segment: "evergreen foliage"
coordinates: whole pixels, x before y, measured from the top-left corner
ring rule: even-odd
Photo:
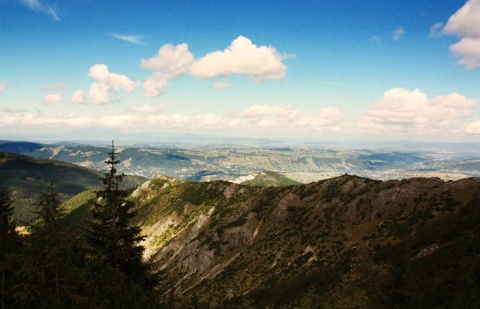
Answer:
[[[82,281],[79,277],[82,273],[79,268],[81,261],[80,247],[74,234],[60,226],[60,221],[64,214],[59,196],[60,192],[56,190],[52,182],[49,192],[40,192],[40,197],[36,213],[39,217],[38,221],[31,225],[30,234],[26,237],[24,246],[17,256],[19,265],[16,274],[19,280],[16,287],[15,296],[18,306],[24,308],[65,308],[74,304]]]
[[[13,301],[11,296],[12,292],[13,272],[12,254],[16,251],[20,243],[19,237],[15,231],[15,223],[12,219],[13,211],[12,201],[9,193],[3,184],[0,182],[0,300],[2,309],[11,307]]]
[[[121,272],[125,277],[127,281],[153,290],[156,284],[156,277],[151,274],[151,264],[142,261],[144,247],[139,244],[145,237],[140,235],[141,230],[139,226],[132,225],[132,221],[136,215],[133,202],[126,199],[128,192],[119,190],[119,184],[123,179],[124,175],[117,175],[116,165],[121,161],[116,160],[116,153],[112,143],[112,150],[109,154],[111,158],[105,162],[110,166],[110,172],[105,174],[104,180],[105,190],[98,192],[98,198],[91,210],[93,221],[89,222],[87,231],[85,235],[86,241],[89,246],[90,257],[105,264]]]

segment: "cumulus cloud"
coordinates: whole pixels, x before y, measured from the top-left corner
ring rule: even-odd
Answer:
[[[175,46],[168,44],[161,47],[156,55],[149,59],[141,59],[141,67],[145,69],[156,71],[148,77],[146,81],[142,85],[146,97],[156,97],[163,94],[169,82],[169,80],[176,77],[187,73],[194,61],[193,54],[188,49],[188,44],[182,44]]]
[[[142,106],[135,106],[129,109],[131,110],[131,111],[139,113],[144,113],[149,114],[160,113],[164,111],[165,107],[163,104],[153,105],[146,104]]]
[[[457,63],[464,66],[468,69],[474,69],[480,66],[480,39],[468,38],[463,38],[458,42],[450,46],[450,51],[461,58]]]
[[[37,11],[50,16],[56,21],[60,21],[60,19],[56,9],[54,7],[47,5],[41,3],[40,0],[19,0],[20,4],[21,4],[27,7],[32,10]]]
[[[60,92],[56,93],[46,95],[43,101],[43,103],[49,105],[61,103],[63,102],[63,94]]]
[[[88,75],[96,81],[92,84],[88,93],[88,102],[94,104],[103,105],[115,101],[118,95],[118,90],[123,90],[130,92],[140,85],[139,84],[130,80],[127,76],[109,72],[108,67],[104,64],[96,64],[90,68]],[[81,93],[78,89],[74,94],[75,98],[75,103],[81,103],[84,101],[80,101]]]
[[[404,28],[399,26],[400,27],[396,27],[393,33],[393,37],[395,41],[397,41],[401,39],[405,34],[406,32]]]
[[[2,81],[0,81],[0,93],[2,93],[6,91],[7,87],[7,83]]]
[[[167,86],[168,86],[169,80],[170,78],[164,74],[160,73],[154,73],[149,76],[146,81],[142,84],[142,88],[144,89],[144,95],[147,97],[157,97],[164,93]]]
[[[85,91],[82,89],[77,89],[73,94],[71,98],[72,103],[77,104],[84,104],[85,102]]]
[[[480,0],[469,0],[455,13],[450,17],[444,29],[445,32],[449,34],[455,34],[463,37],[480,38]]]
[[[151,70],[159,71],[173,77],[183,74],[189,71],[191,65],[193,64],[194,60],[193,54],[188,50],[188,46],[186,43],[175,46],[168,44],[165,45],[160,48],[158,53],[153,57],[149,59],[141,59],[141,67],[146,69]]]
[[[413,91],[402,88],[394,88],[385,92],[382,98],[376,101],[364,116],[359,125],[362,128],[368,131],[379,132],[393,132],[423,134],[430,133],[445,133],[459,131],[459,127],[455,125],[458,121],[466,119],[471,113],[471,108],[479,105],[477,100],[469,99],[457,93],[453,93],[449,95],[436,97],[429,100],[426,94],[417,89]]]
[[[244,74],[259,82],[271,79],[280,80],[284,78],[286,71],[286,65],[282,62],[287,56],[279,53],[272,46],[257,46],[249,39],[243,36],[240,36],[233,41],[229,47],[222,51],[218,51],[212,52],[195,61],[191,69],[192,74],[199,77],[209,78],[234,74]]]
[[[145,44],[143,41],[143,36],[141,35],[127,35],[111,33],[107,33],[107,35],[120,40],[134,44],[145,46]]]
[[[202,57],[195,59],[193,54],[189,50],[188,45],[184,43],[175,46],[170,44],[167,44],[161,47],[156,55],[148,59],[141,59],[141,67],[145,69],[155,71],[146,80],[142,85],[146,97],[156,97],[164,93],[171,79],[187,74],[202,78],[209,78],[222,77],[233,74],[242,74],[247,76],[257,82],[261,82],[270,79],[280,80],[284,78],[286,71],[286,66],[282,61],[289,56],[278,53],[273,47],[265,46],[257,46],[250,41],[247,37],[239,36],[225,50],[212,52]],[[224,89],[230,86],[222,82],[218,82],[214,84],[214,89]]]
[[[455,13],[450,17],[442,32],[442,33],[460,36],[461,40],[460,41],[450,46],[450,51],[461,59],[457,63],[464,66],[468,69],[474,69],[480,66],[480,0],[469,0]]]

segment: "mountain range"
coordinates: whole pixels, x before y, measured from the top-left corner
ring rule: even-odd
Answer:
[[[403,142],[396,145],[377,143],[351,144],[324,144],[296,146],[231,144],[189,144],[189,147],[161,146],[152,146],[137,144],[124,144],[117,148],[122,161],[121,168],[127,174],[151,178],[162,175],[174,178],[195,181],[224,180],[238,183],[240,179],[265,170],[272,171],[303,183],[339,176],[346,173],[379,180],[412,178],[413,177],[439,177],[446,180],[452,180],[480,176],[480,144],[447,144],[409,143]],[[112,146],[92,145],[64,142],[52,144],[0,141],[0,152],[10,152],[45,159],[51,159],[70,163],[104,172],[106,155]]]
[[[163,176],[145,178],[133,177],[128,187],[137,213],[136,222],[146,237],[142,244],[145,248],[144,258],[154,262],[162,280],[158,291],[166,306],[181,308],[359,308],[448,308],[452,307],[471,308],[478,304],[480,285],[480,178],[466,177],[454,181],[431,177],[380,180],[344,173],[340,175],[307,183],[301,183],[287,178],[288,174],[259,169],[282,162],[278,169],[296,163],[295,167],[334,161],[339,166],[369,166],[377,172],[386,166],[416,164],[425,159],[424,152],[354,151],[350,158],[355,157],[360,161],[337,156],[346,153],[339,150],[323,151],[326,161],[316,161],[295,149],[287,148],[266,149],[248,148],[229,150],[218,147],[199,150],[165,149],[122,147],[119,156],[123,161],[119,167],[120,173],[137,162],[154,164],[172,162],[173,168],[187,169],[195,164],[218,166],[220,161],[234,169],[238,166],[249,166],[251,172],[235,174],[237,182],[209,179],[211,170],[203,170],[200,182]],[[88,157],[95,167],[104,164],[109,147],[68,144],[49,146],[34,143],[14,144],[0,143],[0,149],[35,154],[38,158],[12,153],[2,153],[0,157],[0,178],[9,189],[15,202],[17,219],[25,221],[34,219],[24,213],[34,202],[34,193],[42,190],[53,180],[63,189],[68,212],[64,224],[81,226],[88,217],[88,208],[95,196],[94,191],[102,187],[100,179],[102,172],[79,166]],[[449,158],[473,172],[477,163],[472,156],[447,154]],[[73,164],[56,160],[82,160]],[[234,157],[245,164],[232,165]],[[254,150],[257,156],[249,157]]]

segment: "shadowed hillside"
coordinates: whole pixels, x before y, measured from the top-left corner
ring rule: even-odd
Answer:
[[[246,298],[258,306],[270,304],[287,304],[297,301],[309,290],[315,291],[308,297],[326,302],[327,295],[332,302],[345,297],[337,291],[349,288],[357,291],[371,302],[383,302],[387,308],[396,296],[388,295],[392,278],[403,274],[417,280],[414,269],[430,260],[466,245],[466,241],[479,240],[478,222],[480,218],[479,201],[480,178],[448,182],[433,178],[418,178],[400,181],[378,181],[347,175],[315,183],[285,187],[262,187],[248,186],[219,181],[204,183],[185,182],[162,177],[146,182],[131,195],[138,202],[139,220],[145,236],[146,257],[151,257],[157,262],[164,275],[163,294],[168,295],[173,291],[177,302],[203,304],[220,307]],[[349,276],[357,276],[355,267],[378,269],[373,274],[380,285],[370,289],[358,282],[351,286],[343,286],[343,280]],[[407,303],[422,304],[424,295],[417,291],[414,298],[411,293],[419,287],[417,281],[398,283],[397,289]],[[442,284],[444,269],[431,269],[432,284]],[[472,258],[457,271],[464,275],[476,265]],[[476,244],[472,249],[476,260],[480,252]],[[452,293],[453,301],[460,301],[461,297]],[[476,285],[472,283],[467,289],[472,292]],[[409,268],[405,274],[397,267]],[[380,289],[382,295],[370,294]],[[463,226],[462,221],[471,222]],[[437,292],[433,286],[431,293]]]
[[[33,217],[32,211],[38,199],[38,193],[44,191],[49,188],[51,181],[55,183],[61,192],[61,200],[65,201],[79,193],[88,190],[101,189],[103,186],[101,179],[102,174],[100,172],[80,167],[76,165],[58,161],[41,159],[10,153],[4,153],[0,152],[0,179],[10,191],[14,205],[15,210],[14,217],[17,220],[29,222]],[[126,187],[133,188],[146,179],[136,176],[134,177],[126,177]]]

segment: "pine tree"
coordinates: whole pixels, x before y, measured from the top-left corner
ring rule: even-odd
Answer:
[[[0,182],[0,294],[1,292],[0,299],[2,309],[12,306],[12,291],[11,287],[12,283],[12,258],[9,256],[16,251],[20,243],[20,239],[15,230],[16,226],[12,218],[14,211],[9,193],[5,186]]]
[[[75,304],[82,280],[78,278],[81,274],[78,267],[81,263],[82,255],[77,244],[77,239],[71,231],[61,226],[61,220],[65,214],[60,201],[60,192],[56,190],[53,182],[48,192],[40,192],[40,198],[35,212],[38,216],[38,220],[30,226],[30,233],[25,240],[25,245],[18,255],[19,265],[17,276],[21,280],[17,288],[16,298],[18,306],[23,307],[48,308],[65,308]]]
[[[133,226],[132,222],[135,217],[136,213],[133,209],[135,204],[127,199],[128,193],[124,191],[119,190],[119,183],[124,179],[124,174],[117,175],[116,165],[121,162],[115,158],[117,154],[112,140],[112,149],[109,153],[109,159],[105,162],[109,167],[109,172],[105,174],[103,181],[106,188],[102,191],[98,192],[98,199],[91,211],[94,220],[89,223],[89,227],[86,234],[86,240],[90,247],[90,256],[105,263],[124,274],[128,281],[139,285],[146,288],[152,288],[157,283],[150,271],[150,264],[143,262],[142,257],[144,247],[139,244],[145,237],[140,235],[141,230],[139,226]]]

